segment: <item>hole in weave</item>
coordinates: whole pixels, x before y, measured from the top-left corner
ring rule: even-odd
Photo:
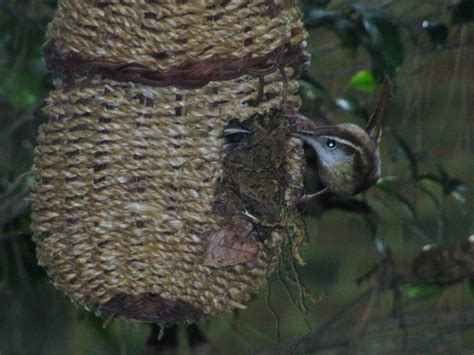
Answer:
[[[111,4],[113,4],[113,2],[101,1],[97,2],[96,1],[95,5],[100,8],[104,8],[110,5]]]
[[[94,157],[97,158],[99,158],[108,154],[107,152],[99,151],[98,151],[94,153]]]
[[[95,164],[94,167],[94,172],[98,172],[107,168],[107,164],[103,163],[101,164]]]
[[[64,118],[61,116],[53,116],[55,117],[51,117],[50,120],[52,122],[62,122]]]
[[[208,87],[208,90],[207,90],[209,94],[218,94],[219,90],[218,87],[213,87],[212,86]]]
[[[136,224],[136,228],[141,229],[145,228],[146,227],[146,223],[143,221],[137,221]]]
[[[144,181],[148,178],[145,176],[136,176],[133,178],[133,182],[136,182],[134,183]]]
[[[111,243],[113,241],[109,240],[105,240],[103,241],[102,241],[98,243],[97,244],[98,247],[100,248],[106,246],[106,245]]]
[[[147,19],[158,19],[159,16],[155,13],[149,12],[145,12],[144,14],[144,18]]]
[[[253,43],[253,38],[246,38],[244,41],[244,46],[248,47],[249,46]]]
[[[183,99],[183,95],[179,94],[176,94],[176,101],[181,101]]]
[[[73,132],[78,131],[87,130],[88,127],[87,124],[80,124],[75,126],[74,126],[69,129],[69,131]]]
[[[185,44],[189,41],[188,40],[187,38],[179,38],[181,39],[176,39],[175,42],[177,44]]]
[[[157,53],[152,53],[151,56],[158,60],[165,59],[169,57],[169,54],[166,52],[161,52]]]
[[[97,26],[91,25],[89,25],[85,24],[87,25],[82,25],[83,28],[91,31],[92,32],[96,32],[97,30]]]
[[[69,178],[65,178],[64,181],[67,183],[71,183],[77,181],[77,177],[67,177]]]
[[[65,155],[68,157],[73,157],[79,154],[80,153],[79,150],[77,150],[69,152]]]
[[[176,51],[171,52],[171,55],[174,56],[179,56],[184,55],[186,54],[186,50],[183,50],[179,51],[178,50]]]
[[[136,122],[136,126],[137,128],[144,127],[150,127],[150,126],[141,122]]]
[[[94,179],[94,184],[98,184],[103,182],[106,181],[106,176],[103,176],[103,177],[96,179]]]
[[[175,110],[175,116],[180,117],[178,116],[182,116],[182,107],[176,107]]]
[[[204,53],[213,49],[215,47],[212,45],[210,45],[206,47],[202,50],[201,54],[202,53]]]
[[[111,118],[105,117],[99,117],[99,123],[109,123],[111,122]]]
[[[220,6],[225,7],[229,4],[230,0],[222,0]]]
[[[273,99],[277,97],[278,96],[277,93],[273,92],[266,92],[268,93],[264,93],[266,94],[264,95],[267,100],[268,101]]]
[[[299,34],[301,33],[301,29],[299,28],[293,28],[292,27],[291,32],[292,37],[294,37]]]
[[[68,196],[64,198],[65,203],[77,203],[75,202],[83,203],[84,201],[84,196],[82,195],[76,195],[72,196]],[[73,208],[70,208],[71,212],[68,211],[68,215],[70,212],[72,215]]]
[[[148,107],[153,107],[154,105],[155,100],[154,99],[141,94],[137,95],[140,104],[145,106]]]
[[[76,112],[71,115],[71,122],[73,122],[78,119],[81,118],[85,117],[89,117],[89,114],[85,112],[79,112],[81,113]]]
[[[253,28],[250,26],[246,26],[243,31],[244,33],[248,32]]]
[[[227,100],[215,100],[217,101],[212,101],[208,103],[209,108],[215,108],[221,105],[224,105],[229,103],[229,101]],[[216,92],[217,94],[217,89]]]
[[[221,17],[221,14],[213,14],[215,15],[208,16],[205,18],[209,21],[213,21],[214,22],[218,21]]]
[[[111,110],[115,110],[116,108],[116,106],[111,104],[106,103],[102,103],[102,106],[107,109]]]
[[[127,261],[130,266],[131,266],[138,271],[144,271],[144,268],[140,266],[143,265],[143,261],[138,259],[132,259]]]
[[[100,145],[106,145],[111,144],[114,142],[111,140],[101,140],[103,141],[99,141],[95,144]]]
[[[133,156],[133,160],[139,161],[145,159],[145,157],[143,156],[139,156],[141,155],[134,154]]]
[[[36,238],[41,239],[39,240],[47,239],[50,235],[50,233],[48,232],[37,232],[36,234]]]
[[[66,218],[66,220],[65,220],[68,225],[74,225],[78,223],[78,219],[76,218]]]
[[[54,145],[61,144],[62,142],[62,140],[60,139],[56,139],[52,140],[49,144],[50,145]],[[77,140],[72,140],[71,139],[71,143],[75,141]],[[76,139],[78,140],[80,139]]]

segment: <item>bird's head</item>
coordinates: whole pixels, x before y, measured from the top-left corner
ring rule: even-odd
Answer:
[[[302,140],[311,147],[315,154],[318,164],[318,171],[320,180],[328,190],[341,195],[353,195],[366,189],[376,182],[380,175],[380,163],[378,142],[371,139],[368,133],[357,125],[351,124],[339,124],[341,125],[319,127],[312,131],[300,131],[292,133],[293,136]]]

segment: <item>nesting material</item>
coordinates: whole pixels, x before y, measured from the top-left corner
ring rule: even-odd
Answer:
[[[45,109],[50,121],[40,127],[34,168],[33,217],[38,260],[46,269],[54,284],[75,301],[108,317],[121,316],[138,321],[168,323],[192,321],[238,307],[244,308],[251,295],[263,285],[277,261],[283,242],[303,234],[293,207],[302,191],[303,152],[300,145],[287,136],[289,125],[280,111],[283,102],[293,107],[299,107],[295,75],[304,63],[304,33],[296,5],[293,1],[212,1],[200,2],[175,0],[163,2],[60,1],[55,17],[48,30],[46,60],[56,79]],[[232,120],[239,122],[253,133],[230,142],[224,138],[223,131]]]

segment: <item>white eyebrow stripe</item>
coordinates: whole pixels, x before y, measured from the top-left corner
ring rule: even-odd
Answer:
[[[357,145],[356,145],[350,141],[336,136],[324,135],[321,137],[332,139],[336,141],[337,142],[350,147],[357,151],[364,161],[366,162],[366,155],[363,148],[361,146]]]

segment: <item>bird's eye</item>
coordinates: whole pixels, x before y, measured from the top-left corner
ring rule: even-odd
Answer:
[[[331,149],[336,147],[336,141],[333,139],[327,139],[326,142],[326,146]]]

